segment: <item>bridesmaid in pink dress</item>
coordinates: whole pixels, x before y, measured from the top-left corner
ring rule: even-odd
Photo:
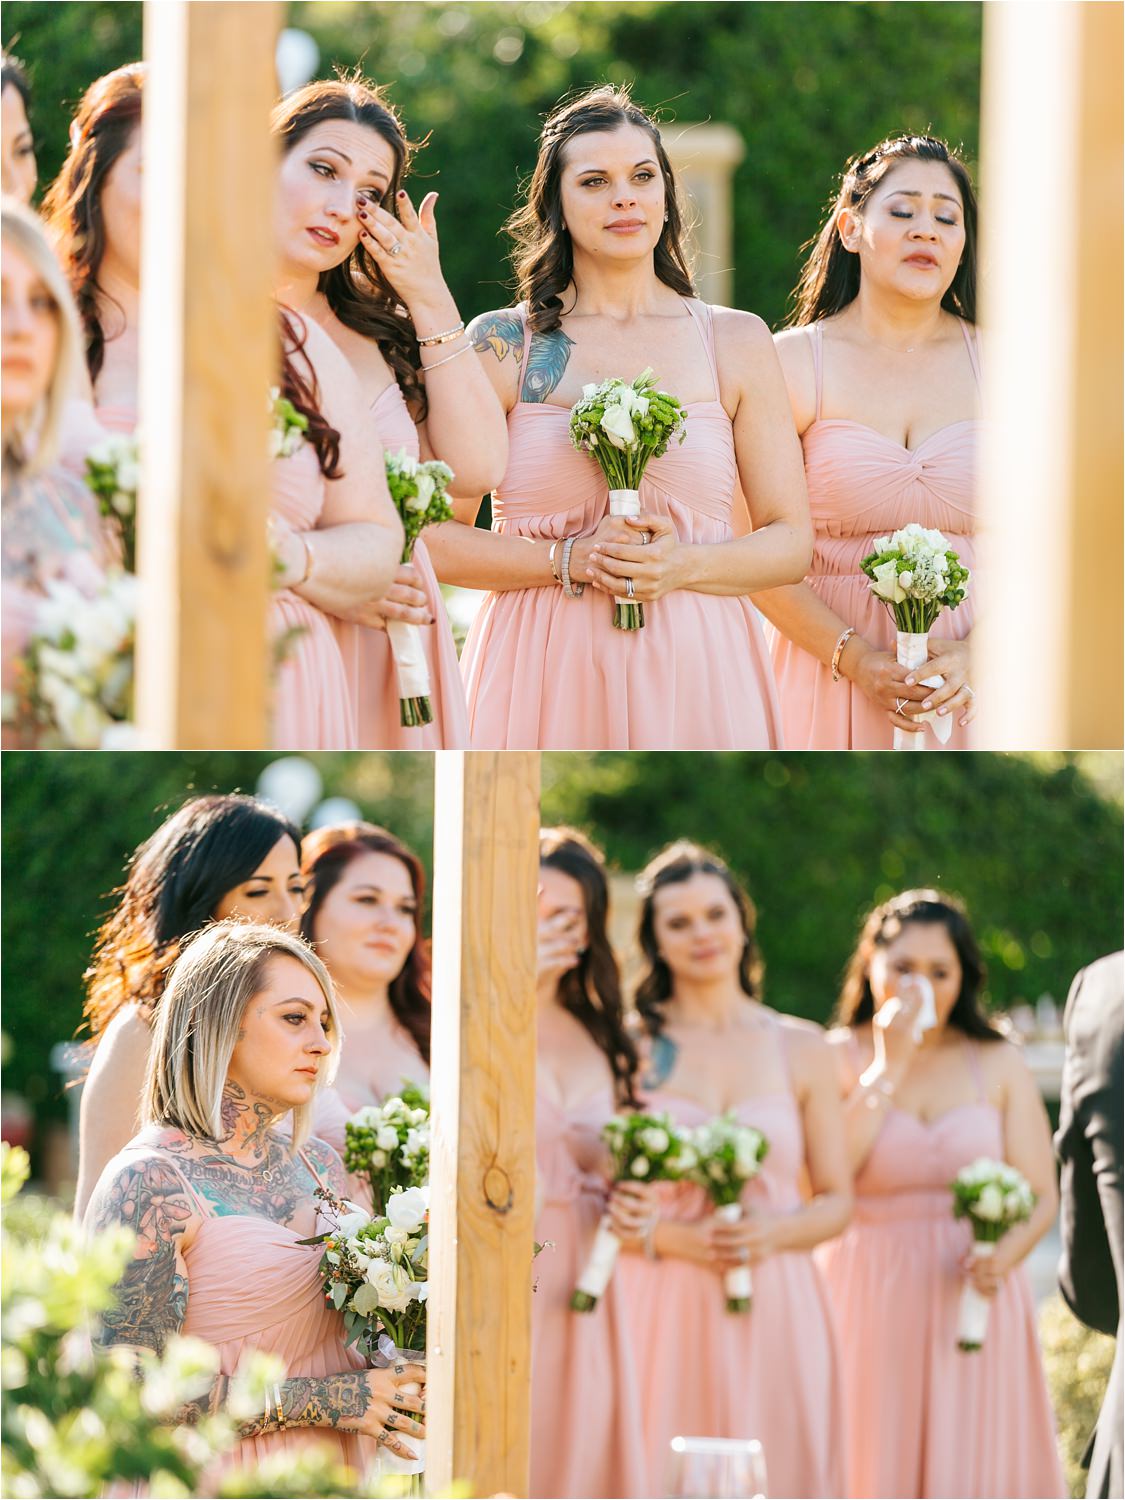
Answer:
[[[772,645],[786,744],[795,749],[890,749],[894,727],[915,732],[923,749],[967,748],[974,711],[969,645],[980,583],[973,579],[966,601],[939,616],[931,632],[930,674],[943,676],[945,685],[933,690],[895,660],[895,625],[887,609],[871,592],[860,565],[878,538],[912,522],[940,530],[971,571],[974,566],[975,465],[979,433],[980,358],[975,323],[977,205],[966,167],[940,140],[905,135],[885,142],[847,167],[839,196],[802,273],[792,325],[776,339],[803,450],[816,541],[811,572],[802,584],[760,595],[757,602],[775,627]],[[951,736],[945,746],[917,715],[925,711],[954,719]]]
[[[653,1039],[643,1103],[692,1128],[728,1111],[763,1132],[770,1145],[761,1172],[743,1194],[744,1218],[734,1226],[718,1222],[703,1191],[692,1184],[618,1185],[612,1203],[648,1206],[653,1215],[642,1238],[627,1241],[615,1275],[626,1304],[631,1347],[639,1374],[648,1469],[646,1494],[668,1494],[670,1442],[676,1435],[756,1439],[762,1442],[770,1495],[826,1497],[844,1493],[844,1382],[829,1301],[810,1251],[846,1224],[851,1200],[840,1109],[834,1095],[832,1057],[818,1026],[768,1010],[759,1000],[761,975],[751,902],[722,861],[686,841],[664,851],[641,874],[640,943],[649,969],[638,988],[637,1005]],[[721,1273],[740,1263],[753,1266],[753,1303],[746,1316],[726,1312]]]
[[[606,87],[563,107],[547,120],[527,206],[512,221],[520,246],[520,307],[486,314],[473,323],[474,338],[508,417],[511,462],[493,500],[494,536],[465,525],[447,529],[437,543],[438,575],[461,586],[490,589],[462,653],[473,744],[479,748],[769,748],[781,744],[781,728],[764,635],[748,594],[798,579],[807,565],[811,538],[800,458],[778,365],[764,323],[749,314],[698,302],[683,259],[674,178],[654,122],[621,91]],[[631,380],[647,366],[688,408],[686,442],[649,466],[641,488],[643,516],[628,522],[608,516],[608,489],[598,467],[569,443],[569,410],[586,383],[617,375]],[[611,596],[628,590],[647,604],[644,629],[625,633],[611,626]],[[751,500],[753,535],[734,538],[731,509],[739,481]]]
[[[461,359],[472,347],[441,271],[434,208],[438,194],[429,193],[416,213],[402,186],[411,151],[397,114],[376,88],[358,79],[313,81],[278,103],[271,125],[284,153],[279,174],[278,232],[283,281],[282,300],[322,326],[349,360],[360,382],[374,429],[385,451],[441,458],[453,468],[458,493],[478,497],[502,477],[508,452],[504,418],[478,358]],[[362,748],[465,748],[468,744],[467,717],[453,634],[423,534],[388,594],[334,622],[358,710],[359,742]],[[400,722],[399,685],[386,626],[392,620],[419,627],[431,682],[432,724],[404,728]]]
[[[370,823],[338,824],[312,831],[304,840],[302,868],[306,900],[300,927],[331,973],[348,1038],[332,1089],[326,1092],[335,1114],[318,1118],[318,1132],[342,1154],[344,1122],[357,1110],[395,1095],[409,1082],[428,1091],[430,1043],[430,951],[419,925],[425,902],[425,872],[419,857],[391,833]]]
[[[531,1494],[539,1497],[636,1496],[654,1493],[646,1486],[639,1375],[620,1288],[612,1280],[593,1315],[578,1315],[568,1306],[608,1199],[607,1154],[599,1133],[618,1108],[636,1107],[633,1085],[637,1054],[624,1026],[617,965],[606,932],[608,889],[602,856],[574,829],[545,829],[540,842],[537,1116],[538,1209],[534,1239],[545,1247],[535,1260],[532,1308]]]
[[[161,1351],[170,1336],[181,1333],[205,1338],[219,1353],[219,1374],[210,1391],[193,1405],[198,1414],[225,1409],[241,1355],[254,1350],[279,1355],[287,1368],[261,1415],[240,1422],[241,1442],[221,1466],[242,1465],[318,1443],[361,1476],[380,1442],[402,1457],[411,1457],[410,1437],[423,1438],[422,1398],[398,1391],[410,1381],[426,1382],[424,1368],[402,1364],[378,1371],[363,1368],[362,1356],[346,1344],[341,1316],[326,1305],[317,1269],[321,1249],[299,1243],[318,1231],[315,1190],[326,1178],[338,1193],[345,1183],[340,1162],[328,1146],[308,1136],[312,1101],[331,1071],[339,1045],[331,980],[302,940],[271,927],[226,922],[210,928],[190,943],[176,963],[157,1018],[139,1135],[106,1166],[85,1217],[91,1229],[123,1224],[138,1234],[137,1249],[122,1279],[130,1294],[102,1318],[97,1344]],[[292,1140],[274,1132],[280,1110],[292,1114]]]
[[[1066,1493],[1037,1337],[1035,1307],[1024,1259],[1055,1219],[1057,1196],[1049,1124],[1036,1084],[1017,1050],[996,1031],[978,1006],[983,967],[969,922],[961,906],[934,891],[908,891],[879,906],[868,919],[848,969],[838,1013],[843,1027],[829,1036],[838,1059],[851,1161],[856,1174],[856,1208],[849,1229],[816,1253],[837,1317],[849,1401],[846,1494],[855,1497],[1061,1496]],[[1006,1232],[988,1263],[969,1261],[970,1227],[953,1217],[950,1184],[958,1171],[981,1156],[1008,1161],[1026,1176],[1039,1199],[1030,1221]],[[957,1349],[958,1307],[966,1277],[991,1300],[987,1337],[979,1353]],[[921,1029],[931,992],[933,1025]]]

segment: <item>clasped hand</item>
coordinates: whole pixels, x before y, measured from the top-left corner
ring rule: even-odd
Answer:
[[[670,1241],[666,1253],[707,1266],[720,1274],[741,1265],[758,1264],[779,1250],[780,1217],[753,1210],[737,1222],[729,1223],[712,1214],[701,1220],[691,1221],[667,1220]],[[654,1226],[659,1216],[656,1185],[632,1182],[618,1182],[612,1188],[607,1209],[614,1233],[625,1243],[642,1241]]]
[[[413,563],[399,564],[391,588],[381,597],[364,601],[350,610],[345,617],[351,622],[377,629],[385,629],[389,619],[423,626],[433,624],[434,618],[418,572]]]
[[[632,579],[635,599],[639,601],[655,600],[681,586],[679,569],[684,550],[679,544],[674,525],[668,517],[647,511],[635,517],[605,516],[593,536],[586,577],[593,586],[610,595],[620,596],[625,594],[625,580]]]
[[[893,653],[868,648],[849,675],[870,700],[885,710],[893,728],[913,733],[926,733],[926,726],[918,721],[918,715],[934,709],[944,716],[963,711],[958,722],[964,728],[976,715],[976,702],[969,684],[970,654],[968,642],[937,639],[931,643],[931,655],[922,668],[911,669],[900,665]],[[944,680],[940,689],[922,686],[923,679],[940,675]]]

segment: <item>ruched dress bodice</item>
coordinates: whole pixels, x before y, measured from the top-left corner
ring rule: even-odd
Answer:
[[[982,422],[968,419],[939,428],[910,450],[872,427],[851,420],[821,417],[823,338],[818,324],[811,331],[816,377],[816,418],[801,437],[815,542],[812,564],[805,581],[832,611],[878,649],[895,652],[895,625],[885,605],[875,597],[860,566],[878,539],[912,522],[940,530],[974,576],[966,599],[955,609],[941,611],[930,633],[933,639],[964,639],[971,631],[981,584],[975,573],[975,498],[977,458]],[[884,712],[846,679],[834,683],[829,668],[775,630],[771,631],[773,660],[781,702],[786,746],[796,749],[890,749],[894,730]],[[927,728],[924,748],[969,748],[969,731],[956,727],[946,747]],[[978,374],[973,334],[963,324],[967,356]]]
[[[678,590],[645,606],[645,628],[630,632],[612,628],[612,599],[590,587],[573,600],[555,585],[490,593],[478,613],[462,655],[474,748],[698,749],[771,748],[780,744],[778,708],[762,626],[748,599]],[[608,485],[597,463],[571,446],[568,407],[519,401],[509,415],[509,465],[493,499],[493,530],[542,540],[592,534],[608,511]],[[710,311],[706,304],[684,301],[704,340],[715,383],[716,399],[688,404],[685,441],[649,463],[640,486],[641,508],[671,518],[680,543],[720,543],[733,540],[733,506],[738,480],[731,420],[719,400]],[[673,393],[676,381],[662,372]]]

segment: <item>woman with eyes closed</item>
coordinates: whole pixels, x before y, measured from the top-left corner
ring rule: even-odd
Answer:
[[[235,794],[192,797],[135,851],[116,906],[101,927],[86,981],[85,1021],[96,1047],[82,1093],[76,1211],[80,1217],[105,1163],[130,1139],[136,1128],[137,1110],[152,1043],[152,1029],[170,968],[186,938],[210,922],[235,918],[296,929],[302,896],[299,830],[275,808],[253,797]]]
[[[813,1247],[841,1230],[851,1210],[851,1186],[830,1049],[816,1024],[780,1014],[760,1002],[762,967],[756,943],[754,907],[723,862],[686,840],[662,851],[641,874],[640,946],[648,966],[636,992],[636,1005],[649,1031],[649,1064],[640,1086],[645,1107],[667,1111],[679,1125],[697,1126],[727,1111],[764,1134],[770,1146],[760,1172],[743,1193],[743,1218],[735,1224],[720,1223],[702,1189],[690,1184],[617,1185],[610,1208],[617,1215],[646,1211],[647,1225],[639,1237],[623,1218],[617,1229],[627,1243],[617,1269],[641,1388],[649,1494],[665,1494],[670,1441],[681,1432],[762,1441],[770,1494],[821,1497],[843,1494],[844,1388],[829,1303],[811,1254]],[[753,1304],[748,1316],[726,1312],[722,1273],[740,1264],[753,1266]],[[675,1358],[668,1359],[668,1329],[676,1330]]]
[[[321,1246],[301,1243],[319,1232],[317,1189],[323,1185],[342,1197],[347,1182],[333,1150],[310,1134],[312,1107],[319,1089],[330,1081],[340,1043],[332,986],[324,967],[299,938],[273,927],[220,922],[191,941],[175,963],[158,1013],[144,1089],[141,1128],[102,1172],[85,1219],[92,1231],[122,1224],[138,1236],[132,1259],[123,1272],[116,1306],[102,1315],[95,1347],[162,1351],[169,1337],[180,1333],[210,1342],[219,1355],[219,1373],[211,1388],[178,1414],[186,1422],[226,1409],[240,1359],[252,1350],[282,1359],[286,1376],[268,1388],[268,1399],[256,1417],[237,1419],[241,1440],[219,1467],[240,1467],[319,1443],[362,1475],[379,1445],[411,1458],[410,1437],[424,1438],[424,1397],[399,1391],[411,1381],[425,1387],[425,1368],[401,1362],[379,1371],[363,1368],[363,1358],[346,1342],[342,1316],[325,1301],[319,1270]],[[290,1135],[275,1128],[291,1117]]]
[[[507,438],[503,415],[463,326],[460,315],[441,273],[435,213],[437,193],[428,193],[416,212],[402,185],[413,149],[394,110],[375,87],[355,77],[312,83],[279,102],[271,124],[283,152],[278,179],[277,225],[282,301],[322,327],[350,362],[362,389],[366,416],[386,451],[441,458],[454,469],[457,492],[479,496],[501,479],[507,458]],[[428,530],[414,548],[413,563],[400,565],[393,588],[380,599],[365,602],[335,624],[357,707],[361,748],[458,748],[468,744],[467,715],[452,631],[427,549]],[[432,689],[433,723],[421,728],[400,725],[399,690],[386,624],[393,619],[426,627],[422,634]]]
[[[848,966],[837,1013],[840,1027],[828,1036],[838,1064],[856,1198],[854,1221],[839,1238],[819,1248],[817,1258],[834,1306],[849,1396],[846,1494],[856,1497],[1058,1496],[1065,1493],[1036,1331],[1035,1304],[1024,1260],[1054,1222],[1058,1199],[1049,1123],[1036,1083],[1019,1053],[994,1027],[979,1006],[984,968],[968,917],[960,903],[931,889],[899,893],[870,913]],[[990,1260],[971,1261],[969,1226],[953,1218],[950,1185],[957,1173],[980,1156],[1007,1161],[1025,1176],[1039,1199],[1029,1221],[1005,1233]],[[966,1278],[991,1300],[988,1334],[979,1353],[957,1350],[958,1304]],[[925,999],[920,979],[932,987],[934,1025],[918,1028]]]
[[[779,713],[764,636],[747,594],[799,579],[807,565],[811,540],[800,455],[769,330],[753,314],[709,306],[696,298],[680,244],[681,220],[671,168],[654,121],[621,90],[604,87],[561,107],[546,122],[526,205],[509,221],[518,246],[519,307],[484,314],[471,328],[508,419],[511,460],[493,501],[495,537],[472,531],[475,509],[464,505],[432,546],[443,580],[489,591],[463,652],[473,745],[479,748],[767,748],[781,743]],[[633,380],[647,366],[687,407],[686,441],[649,465],[641,487],[642,516],[628,521],[608,516],[608,486],[597,465],[569,443],[569,411],[585,384],[612,376]],[[628,590],[646,604],[644,629],[628,632],[612,628],[612,597]],[[739,481],[750,500],[754,534],[735,539],[731,511]]]
[[[980,354],[975,324],[977,203],[966,165],[942,142],[929,137],[899,136],[849,163],[834,204],[801,273],[791,325],[775,338],[804,455],[816,541],[811,569],[803,584],[758,595],[756,602],[775,628],[772,648],[787,747],[801,749],[890,749],[895,728],[915,733],[925,749],[944,748],[920,713],[952,722],[948,748],[966,748],[975,711],[969,641],[981,586],[974,577],[966,601],[940,613],[930,636],[930,658],[924,674],[897,665],[894,622],[859,566],[878,538],[912,522],[940,530],[971,571],[974,561],[975,462],[979,438]],[[923,686],[923,677],[942,676],[942,687]]]
[[[397,1094],[407,1081],[428,1089],[430,1045],[430,950],[419,928],[425,897],[425,871],[418,856],[391,833],[373,824],[358,822],[314,830],[302,846],[306,904],[301,919],[301,931],[325,963],[332,976],[348,1037],[340,1062],[333,1092],[348,1114]],[[344,1112],[321,1128],[326,1138],[342,1149]]]
[[[618,966],[606,932],[609,893],[603,857],[581,834],[570,828],[544,829],[540,835],[536,1151],[538,1168],[535,1240],[551,1247],[535,1260],[532,1330],[531,1492],[535,1496],[626,1496],[646,1494],[638,1382],[621,1299],[612,1280],[593,1315],[577,1316],[569,1300],[588,1257],[607,1198],[610,1167],[600,1131],[618,1109],[635,1108],[636,1051],[624,1025]]]

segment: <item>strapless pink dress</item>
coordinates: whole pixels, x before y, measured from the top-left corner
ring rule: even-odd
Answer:
[[[344,750],[358,747],[354,709],[344,664],[329,616],[290,589],[274,591],[270,607],[270,635],[275,644],[283,642],[284,657],[274,677],[272,744],[278,749]],[[271,508],[276,522],[298,531],[315,529],[323,507],[325,482],[312,444],[305,442],[289,457],[275,459],[272,465]]]
[[[976,458],[981,422],[967,420],[940,429],[910,451],[873,428],[851,420],[821,418],[823,347],[821,325],[813,324],[810,331],[816,376],[816,418],[801,438],[816,545],[807,582],[832,611],[880,650],[895,651],[895,626],[888,610],[872,593],[860,566],[876,539],[912,522],[941,530],[966,566],[975,570],[974,516]],[[833,683],[830,669],[771,627],[773,661],[781,703],[785,746],[791,749],[892,749],[893,729],[884,712],[846,679]],[[954,610],[942,610],[931,632],[933,639],[964,639],[971,631],[981,582],[974,572],[967,598]],[[944,747],[928,728],[923,737],[925,749],[970,749],[972,728],[958,728],[955,717],[953,733]],[[968,357],[979,388],[980,372],[974,333],[962,323]]]
[[[531,1496],[541,1497],[631,1497],[655,1493],[646,1484],[638,1367],[626,1320],[620,1285],[615,1276],[593,1314],[578,1314],[569,1309],[569,1300],[588,1255],[608,1194],[608,1183],[589,1168],[598,1160],[600,1130],[616,1110],[610,1087],[578,1109],[566,1112],[540,1090],[537,1101],[536,1150],[541,1205],[534,1238],[545,1247],[533,1262],[532,1353]]]
[[[489,593],[474,622],[462,655],[474,749],[768,749],[781,744],[780,712],[762,625],[749,600],[681,590],[646,606],[646,626],[635,633],[612,628],[612,599],[590,588],[574,600],[554,586]],[[543,540],[592,533],[608,509],[608,486],[597,465],[569,443],[569,407],[519,401],[509,415],[510,461],[493,501],[494,530]],[[732,540],[732,506],[737,480],[732,424],[720,402],[710,309],[704,303],[684,300],[705,344],[717,392],[712,400],[689,404],[686,441],[649,465],[641,486],[642,508],[670,517],[681,542],[713,544]],[[658,371],[658,376],[675,390],[675,371]]]
[[[844,1390],[836,1334],[828,1298],[810,1252],[776,1254],[753,1268],[753,1302],[748,1315],[727,1313],[721,1276],[703,1266],[669,1257],[650,1262],[639,1255],[621,1256],[616,1274],[625,1303],[631,1345],[641,1385],[649,1496],[670,1494],[670,1441],[677,1435],[757,1439],[762,1443],[770,1496],[829,1497],[844,1494]],[[798,1208],[806,1152],[799,1108],[791,1092],[783,1090],[748,1100],[735,1112],[740,1121],[764,1132],[770,1149],[758,1177],[746,1187],[744,1204],[782,1212]],[[713,1211],[708,1196],[691,1184],[667,1184],[660,1187],[664,1216],[687,1221],[703,1219]],[[647,1104],[686,1126],[703,1125],[714,1113],[695,1102],[662,1089],[647,1096]]]
[[[972,1240],[969,1226],[953,1217],[950,1184],[958,1171],[978,1157],[1004,1158],[1001,1116],[980,1091],[979,1100],[950,1110],[927,1124],[893,1107],[856,1179],[856,1205],[851,1225],[836,1239],[817,1248],[816,1256],[837,1317],[848,1397],[847,1488],[837,1492],[853,1497],[1041,1497],[1067,1494],[1057,1454],[1054,1420],[1043,1373],[1030,1281],[1024,1266],[1009,1274],[992,1303],[984,1349],[962,1354],[955,1344],[963,1277],[958,1267]]]
[[[414,729],[400,723],[399,687],[387,631],[338,620],[333,623],[356,708],[360,749],[462,749],[469,744],[467,711],[455,643],[441,591],[422,535],[416,542],[413,557],[435,623],[422,629],[423,647],[429,668],[434,722]],[[396,380],[372,404],[372,413],[383,448],[391,454],[403,449],[412,457],[420,456],[417,430]]]

